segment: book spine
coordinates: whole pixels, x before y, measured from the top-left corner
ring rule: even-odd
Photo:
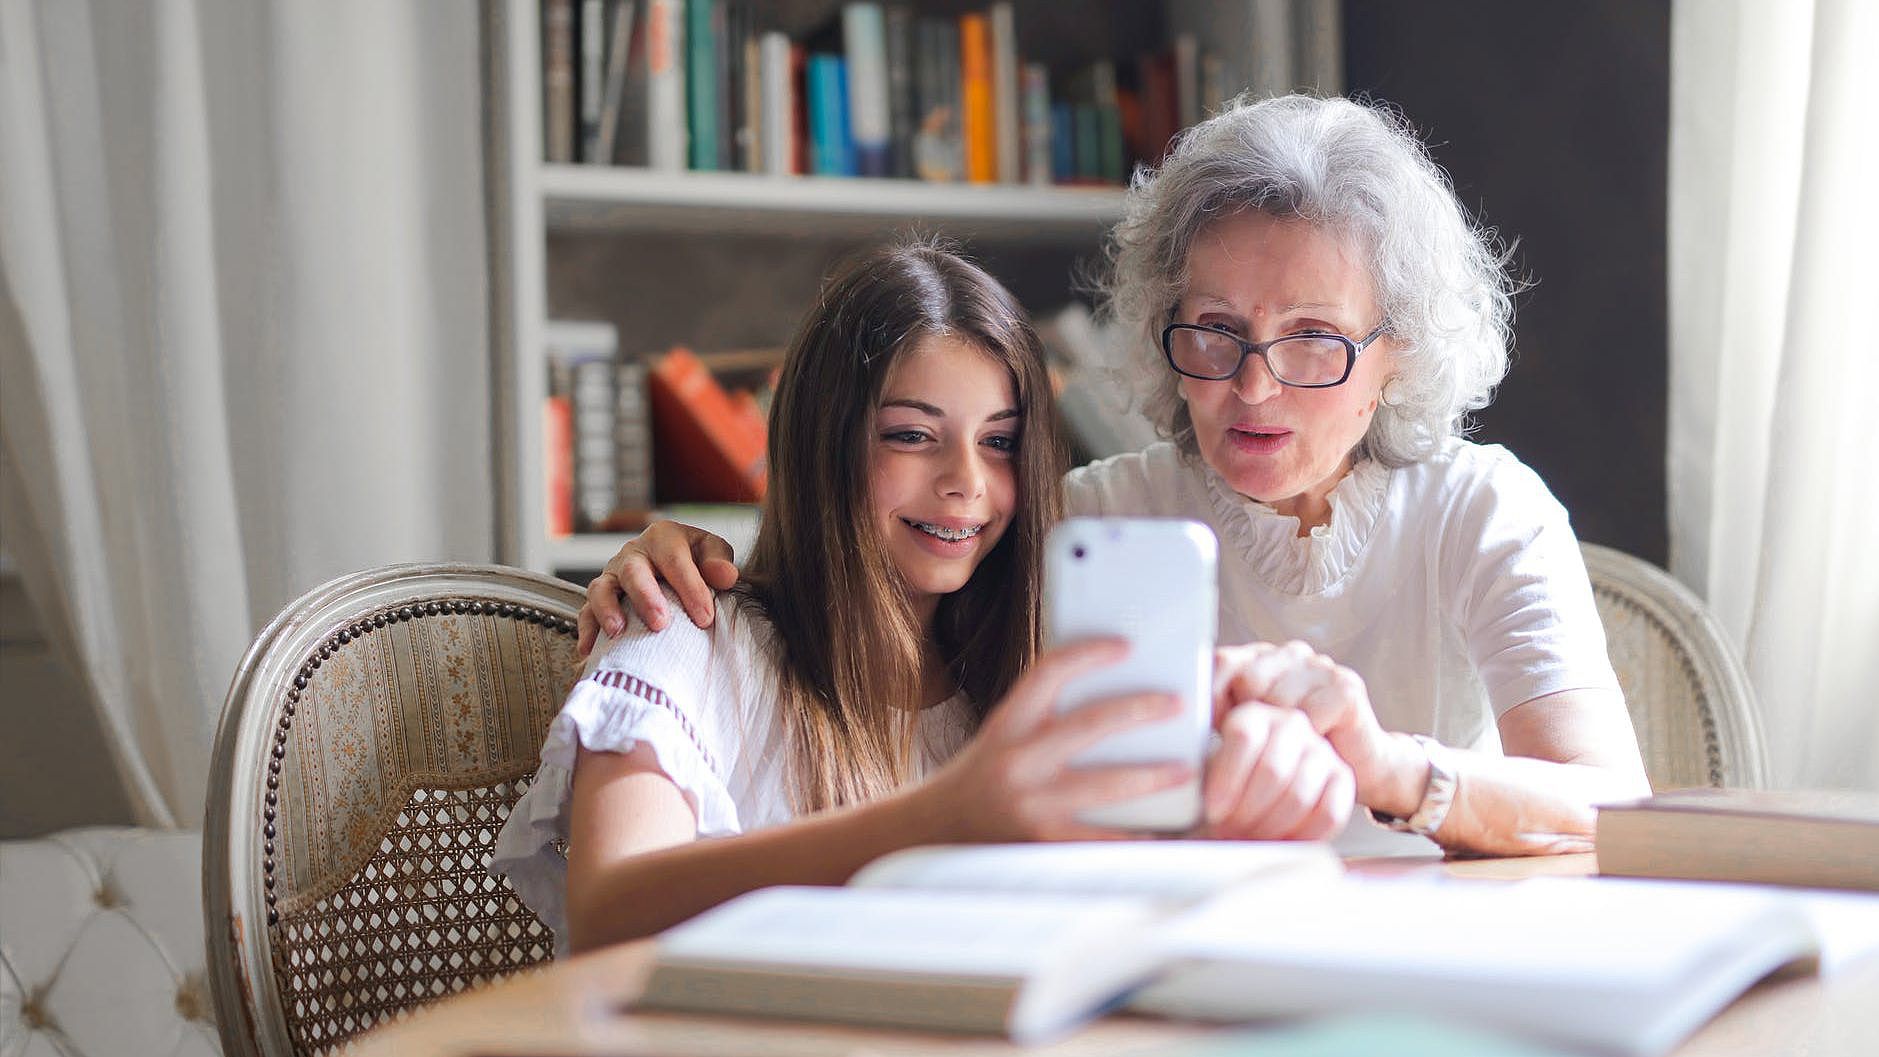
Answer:
[[[651,410],[647,394],[647,366],[640,359],[629,359],[616,364],[615,444],[616,454],[616,501],[619,507],[635,511],[650,510],[654,505]]]
[[[1293,88],[1293,67],[1292,0],[1250,0],[1252,13],[1251,81],[1256,94],[1261,97],[1288,94]]]
[[[687,113],[684,0],[648,0],[646,32],[647,98],[647,163],[652,170],[679,171],[687,167],[689,136]]]
[[[1077,163],[1075,141],[1076,125],[1074,105],[1067,102],[1058,102],[1051,105],[1051,175],[1056,182],[1065,183],[1073,181],[1077,175]]]
[[[690,166],[693,170],[712,171],[718,169],[717,86],[718,81],[716,44],[713,32],[713,14],[719,5],[719,0],[685,0],[685,62],[683,67],[687,91],[686,101],[690,148]]]
[[[764,34],[760,44],[760,58],[762,89],[762,120],[759,138],[763,155],[763,171],[772,174],[787,174],[795,171],[795,129],[794,112],[798,106],[792,73],[791,43],[782,32],[772,31]]]
[[[896,3],[885,8],[885,37],[889,102],[890,174],[897,177],[912,177],[915,172],[913,164],[913,141],[915,122],[913,15],[910,6]]]
[[[577,527],[589,531],[596,530],[618,506],[615,425],[614,363],[608,355],[582,353],[571,365],[574,448],[574,501]]]
[[[542,8],[544,157],[548,163],[570,163],[574,161],[575,103],[575,53],[573,0],[545,0]]]
[[[612,0],[610,11],[605,80],[596,146],[592,163],[603,165],[614,164],[617,154],[617,140],[625,101],[630,59],[633,51],[634,0]]]
[[[731,12],[738,0],[714,0],[712,9],[711,36],[715,83],[714,96],[716,107],[716,171],[725,171],[735,169],[734,140],[736,125],[736,72],[733,65],[736,53],[732,44]]]
[[[1102,141],[1099,115],[1095,104],[1084,102],[1075,105],[1075,121],[1076,175],[1079,182],[1097,182],[1101,180],[1102,163],[1101,159]]]
[[[989,183],[997,180],[997,139],[990,37],[988,19],[980,14],[960,15],[959,46],[965,168],[966,179],[975,183]]]
[[[606,0],[582,0],[579,37],[581,62],[579,82],[581,162],[599,164],[599,139],[604,87],[606,43],[608,38],[605,24]]]
[[[546,535],[551,538],[565,537],[574,533],[573,460],[573,431],[571,401],[564,392],[545,398],[543,412],[544,504]]]
[[[883,12],[878,3],[849,3],[842,10],[842,33],[846,60],[844,65],[847,81],[848,121],[859,175],[881,177],[890,174],[891,127],[885,32]]]
[[[839,126],[844,106],[840,93],[838,74],[840,59],[834,55],[814,54],[808,57],[809,116],[812,157],[811,171],[817,175],[842,175]]]
[[[1014,11],[1011,3],[1002,1],[990,7],[989,18],[993,82],[992,94],[995,125],[997,178],[1000,183],[1021,183],[1024,153],[1022,133],[1022,104]]]
[[[1052,132],[1047,69],[1041,64],[1026,64],[1023,71],[1024,127],[1025,156],[1024,175],[1029,184],[1040,186],[1052,183]]]
[[[759,37],[747,17],[744,26],[741,69],[742,108],[738,134],[740,167],[747,172],[764,172],[762,139],[763,105],[763,85]]]
[[[1115,65],[1107,60],[1099,60],[1092,68],[1092,79],[1099,122],[1101,179],[1109,184],[1122,184],[1126,177],[1126,166],[1122,140],[1120,111]]]
[[[810,116],[813,105],[813,92],[808,70],[808,48],[800,43],[792,42],[790,48],[791,85],[794,95],[791,119],[794,132],[791,171],[797,174],[813,173],[813,142]]]
[[[837,175],[853,176],[858,174],[854,142],[849,120],[847,101],[850,91],[846,60],[836,55],[833,59],[833,91],[832,102],[837,168]]]

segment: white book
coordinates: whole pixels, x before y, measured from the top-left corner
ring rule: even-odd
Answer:
[[[647,166],[653,170],[682,171],[687,168],[688,142],[685,71],[685,0],[647,0],[646,44],[645,55],[647,69],[646,108]]]
[[[998,182],[1021,183],[1024,152],[1022,141],[1022,106],[1014,11],[1011,2],[1000,2],[992,5],[989,12],[992,61],[994,116]]]
[[[791,68],[791,42],[783,32],[771,31],[763,34],[760,43],[760,66],[762,107],[759,140],[762,156],[762,172],[774,174],[788,174],[794,171],[795,145],[794,113],[796,106],[794,81]]]
[[[1681,883],[1545,878],[1515,883],[1397,880],[1354,877],[1308,885],[1277,884],[1223,897],[1157,932],[1167,970],[1129,1002],[1132,1009],[1183,1018],[1235,1022],[1269,1017],[1358,1012],[1413,1013],[1450,1019],[1578,1049],[1635,1057],[1663,1054],[1766,974],[1785,966],[1807,964],[1818,956],[1819,942],[1803,907],[1780,894]]]
[[[1159,953],[1148,939],[1160,919],[1216,892],[1275,875],[1334,880],[1342,866],[1328,848],[1315,844],[1156,841],[971,846],[913,849],[886,857],[857,874],[846,888],[778,887],[742,896],[662,935],[640,1006],[649,1008],[796,1017],[1007,1035],[1024,1043],[1053,1037],[1100,1011],[1154,970]]]
[[[850,131],[854,145],[858,174],[864,176],[887,176],[891,168],[891,126],[884,18],[883,10],[877,2],[845,4],[842,16]]]

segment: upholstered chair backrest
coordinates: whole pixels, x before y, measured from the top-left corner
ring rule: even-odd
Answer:
[[[1606,636],[1609,653],[1626,698],[1652,787],[1659,791],[1693,786],[1761,788],[1766,782],[1765,750],[1754,695],[1741,663],[1712,615],[1694,593],[1656,566],[1613,549],[1589,543],[1581,545]]]
[[[318,1054],[411,1007],[551,957],[554,936],[486,868],[495,835],[532,776],[547,726],[578,672],[574,633],[581,594],[570,584],[494,565],[412,565],[375,570],[336,580],[297,600],[259,635],[236,674],[218,731],[205,818],[204,901],[211,983],[227,1054]]]

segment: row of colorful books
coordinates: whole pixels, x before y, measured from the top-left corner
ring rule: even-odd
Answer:
[[[616,328],[605,322],[553,321],[546,327],[550,385],[543,417],[547,528],[550,538],[588,531],[622,531],[641,527],[653,509],[674,502],[759,502],[767,484],[765,460],[768,372],[759,356],[758,387],[726,389],[698,355],[679,347],[652,356],[621,356]]]
[[[760,6],[745,0],[542,0],[545,157],[548,162],[639,166],[668,171],[729,171],[912,178],[987,183],[1122,183],[1134,162],[1156,163],[1175,134],[1234,93],[1221,62],[1202,51],[1194,34],[1176,34],[1171,46],[1120,64],[1105,56],[1054,77],[1046,65],[1022,61],[1011,3],[954,17],[919,16],[904,3],[849,2],[829,24],[800,41],[761,24]]]

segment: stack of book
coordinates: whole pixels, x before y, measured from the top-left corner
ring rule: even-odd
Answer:
[[[1119,61],[1105,56],[1059,71],[1023,61],[1010,2],[955,17],[918,16],[904,3],[848,2],[834,21],[798,41],[761,22],[765,7],[742,0],[543,0],[543,108],[546,161],[680,170],[888,177],[985,183],[1123,183],[1133,163],[1158,163],[1173,136],[1238,91],[1218,59],[1203,52],[1194,34],[1176,34],[1172,46]]]
[[[545,330],[550,375],[544,422],[547,535],[560,538],[576,532],[633,530],[644,526],[660,503],[756,503],[762,499],[767,479],[765,456],[767,427],[761,391],[725,388],[697,355],[681,347],[650,357],[620,356],[616,328],[605,322],[552,321]],[[743,373],[767,389],[780,351],[762,350],[744,356]]]

